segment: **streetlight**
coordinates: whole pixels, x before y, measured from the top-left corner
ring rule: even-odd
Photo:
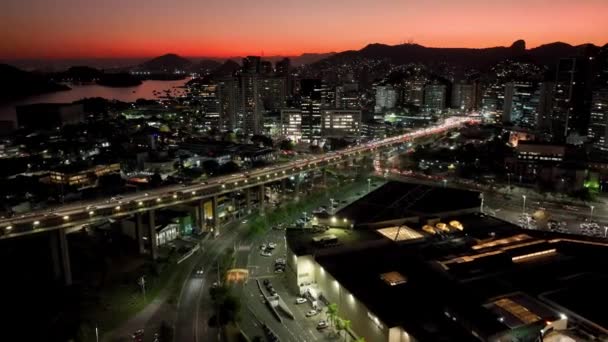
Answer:
[[[332,198],[330,198],[331,212],[332,216],[334,213],[334,199]]]
[[[480,207],[480,212],[483,213],[484,211],[484,195],[483,193],[479,193],[481,194],[479,195],[481,200]]]
[[[593,218],[594,205],[590,205],[590,216],[589,221],[591,222]]]
[[[142,290],[144,301],[145,303],[146,299],[145,284],[145,276],[141,276],[138,280],[138,284],[139,284]]]
[[[526,195],[522,195],[523,202],[522,207],[522,214],[525,215],[526,211]]]
[[[369,178],[367,179],[368,185],[368,193],[371,192],[371,179]]]
[[[447,184],[448,180],[446,179],[444,179],[442,180],[444,188],[448,187],[447,186]]]

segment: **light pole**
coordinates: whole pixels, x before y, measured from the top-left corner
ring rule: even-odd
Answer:
[[[448,179],[447,181],[447,179],[443,179],[442,181],[443,183],[443,187],[446,188],[447,186]]]
[[[368,187],[368,193],[371,192],[371,179],[369,178],[367,179]]]
[[[96,342],[99,342],[99,334],[97,325],[96,324],[95,330]]]
[[[330,198],[330,202],[331,208],[330,212],[333,216],[334,214],[334,199],[332,198]]]
[[[484,211],[484,194],[482,193],[480,193],[480,197],[481,201],[480,206],[480,212],[483,213]]]
[[[145,284],[145,276],[141,276],[138,281],[138,283],[140,286],[141,287],[144,301],[145,303],[146,299]]]
[[[606,238],[608,234],[608,226],[606,226],[604,227],[605,231],[605,236],[604,237]]]
[[[526,195],[522,195],[523,202],[522,207],[522,214],[525,215],[526,211]]]
[[[594,205],[590,205],[590,216],[589,221],[591,222],[593,218]]]

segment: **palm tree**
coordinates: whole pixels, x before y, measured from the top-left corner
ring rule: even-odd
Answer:
[[[346,336],[347,338],[348,331],[351,327],[351,321],[346,319],[342,319],[341,322],[342,330],[344,330],[344,341],[346,341]]]
[[[337,304],[333,303],[332,303],[327,306],[327,310],[326,315],[327,313],[327,318],[331,325],[333,326],[338,315],[338,309]]]

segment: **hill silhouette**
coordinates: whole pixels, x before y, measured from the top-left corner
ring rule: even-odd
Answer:
[[[141,69],[149,71],[164,72],[172,72],[176,70],[190,70],[193,63],[188,59],[182,57],[176,54],[169,53],[152,59],[145,62],[140,65]]]
[[[0,64],[0,100],[5,100],[32,95],[65,90],[70,90],[70,88],[64,85],[56,83],[44,75],[30,72],[27,72],[6,64]]]
[[[486,68],[506,59],[522,59],[545,65],[554,65],[561,58],[597,52],[600,48],[591,44],[585,44],[576,46],[559,42],[544,45],[530,49],[526,49],[525,41],[519,40],[508,47],[495,47],[475,49],[471,48],[441,48],[427,47],[416,44],[387,45],[383,44],[370,44],[359,50],[351,50],[335,54],[317,63],[320,64],[332,64],[359,58],[369,58],[386,59],[395,64],[419,63],[428,64],[437,64],[444,63],[456,66],[481,69]]]

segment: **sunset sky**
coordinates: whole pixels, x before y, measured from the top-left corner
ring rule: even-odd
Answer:
[[[571,44],[592,43],[602,45],[608,42],[608,0],[324,0],[48,0],[0,0],[0,58],[73,58],[96,57],[146,57],[172,52],[187,56],[215,56],[222,57],[251,54],[280,55],[294,55],[306,52],[324,52],[357,49],[374,42],[393,44],[411,41],[427,46],[448,47],[485,47],[510,44],[520,38],[526,40],[528,48],[555,41],[563,41]]]

